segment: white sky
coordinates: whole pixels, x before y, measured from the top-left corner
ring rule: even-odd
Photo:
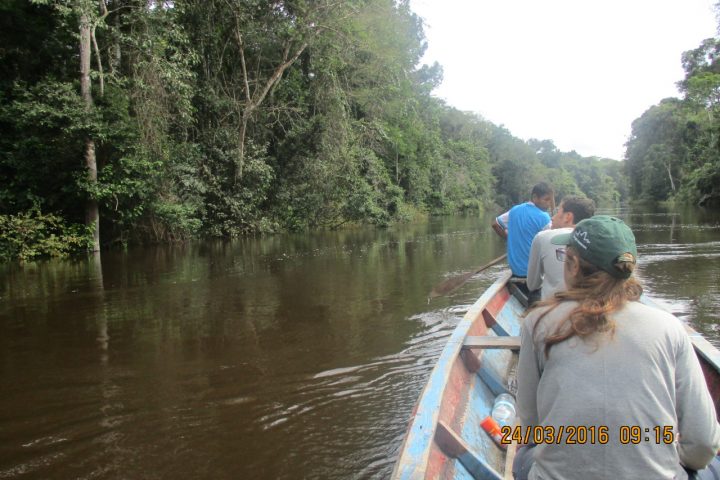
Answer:
[[[684,78],[681,62],[681,52],[697,48],[702,40],[716,35],[716,21],[711,0],[411,0],[412,9],[425,20],[425,31],[429,46],[423,61],[427,64],[437,60],[444,68],[444,81],[434,94],[460,110],[475,112],[493,123],[505,126],[513,135],[526,140],[530,138],[549,139],[562,151],[576,150],[581,155],[622,159],[633,120],[664,98],[679,95],[674,83]]]

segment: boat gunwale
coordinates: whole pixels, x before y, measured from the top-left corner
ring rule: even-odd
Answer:
[[[460,356],[465,338],[476,321],[483,321],[482,312],[491,300],[501,293],[511,276],[510,272],[506,271],[489,287],[468,310],[447,341],[429,377],[413,410],[410,427],[407,429],[391,479],[423,478],[428,465],[441,410],[455,359]],[[411,450],[408,446],[420,445]]]
[[[393,479],[425,479],[434,445],[436,430],[441,417],[441,409],[445,401],[445,395],[453,369],[455,359],[461,355],[466,338],[476,321],[484,321],[482,314],[487,305],[506,287],[511,275],[507,270],[489,287],[467,311],[447,341],[413,409],[409,425],[405,433],[391,477]],[[709,383],[708,375],[713,375],[717,380],[715,387],[720,389],[720,350],[686,322],[682,321],[665,306],[646,295],[642,295],[640,302],[669,313],[682,323],[700,363],[706,362],[707,369],[703,367],[704,375]],[[715,402],[717,413],[720,417],[720,397]]]

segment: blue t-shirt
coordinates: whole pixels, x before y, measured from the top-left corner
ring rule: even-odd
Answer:
[[[529,257],[532,241],[537,233],[549,226],[551,220],[548,213],[540,209],[531,202],[527,202],[515,206],[507,213],[497,218],[499,224],[508,229],[507,249],[508,262],[514,276],[527,277]]]

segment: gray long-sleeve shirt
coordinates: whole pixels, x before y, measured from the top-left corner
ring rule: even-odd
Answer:
[[[577,304],[565,301],[538,322],[539,316],[547,307],[533,311],[523,322],[518,381],[518,411],[523,428],[538,426],[553,428],[556,436],[560,427],[606,427],[608,435],[608,444],[591,444],[589,435],[585,442],[572,445],[566,443],[567,435],[557,444],[539,444],[535,449],[535,462],[529,479],[581,478],[586,479],[638,479],[683,478],[680,463],[694,469],[701,469],[710,462],[720,447],[720,425],[698,361],[683,326],[673,315],[637,302],[631,302],[613,315],[616,325],[615,335],[597,334],[585,341],[575,337],[553,346],[547,359],[544,355],[544,337],[555,332],[557,326]],[[621,444],[621,428],[640,426],[641,440],[639,444]],[[656,441],[655,427],[662,428],[671,426],[676,441],[669,444]]]
[[[526,281],[528,289],[533,290],[541,289],[541,299],[544,300],[553,296],[555,292],[565,290],[564,271],[564,263],[557,259],[556,250],[565,248],[560,246],[551,244],[551,239],[560,234],[572,232],[573,228],[566,227],[557,229],[540,231],[534,238],[531,246],[527,277]]]

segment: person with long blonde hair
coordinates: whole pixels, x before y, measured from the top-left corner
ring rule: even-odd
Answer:
[[[636,266],[637,250],[634,235],[625,223],[614,217],[600,215],[579,222],[573,231],[553,238],[552,243],[564,246],[564,275],[567,289],[540,303],[528,313],[522,325],[517,400],[521,428],[542,432],[542,441],[518,450],[512,471],[516,479],[657,479],[718,478],[720,462],[715,456],[720,448],[720,430],[711,396],[688,336],[679,320],[670,314],[639,302],[643,289],[633,275]]]

